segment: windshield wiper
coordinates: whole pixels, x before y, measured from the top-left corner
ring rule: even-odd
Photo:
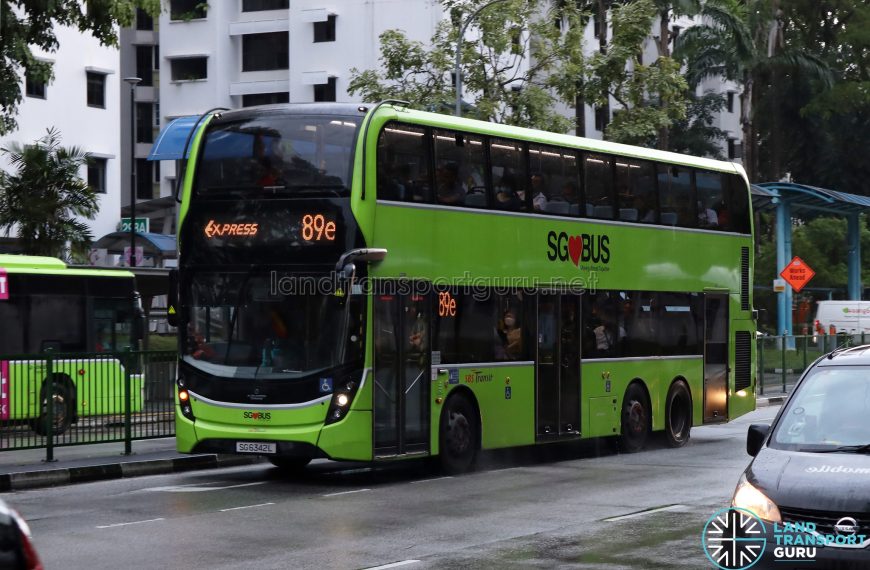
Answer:
[[[824,453],[843,452],[861,454],[870,454],[870,443],[866,444],[856,445],[848,445],[840,446],[830,449],[820,450],[816,452],[820,453]]]

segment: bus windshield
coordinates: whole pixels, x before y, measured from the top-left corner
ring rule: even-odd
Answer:
[[[331,294],[284,294],[277,291],[275,285],[281,279],[292,276],[273,273],[218,273],[202,272],[194,275],[190,283],[189,316],[184,354],[185,361],[208,373],[239,378],[294,378],[356,360],[362,354],[361,305],[355,296],[346,308],[346,296]]]
[[[284,197],[298,193],[348,196],[350,192],[353,149],[360,118],[331,115],[310,116],[292,115],[261,115],[248,119],[217,123],[210,127],[205,137],[202,156],[198,168],[196,191],[202,197],[224,195],[276,194]]]

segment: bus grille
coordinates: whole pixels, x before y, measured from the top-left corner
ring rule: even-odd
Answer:
[[[749,257],[749,247],[741,247],[741,289],[740,294],[741,310],[746,311],[750,311],[750,303],[749,298],[750,292]]]
[[[735,390],[737,391],[748,388],[751,384],[751,333],[748,331],[737,331],[735,337]]]

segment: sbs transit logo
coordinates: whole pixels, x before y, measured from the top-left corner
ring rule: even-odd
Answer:
[[[547,256],[550,261],[571,261],[574,265],[579,267],[581,263],[608,264],[610,260],[610,240],[608,234],[594,234],[586,233],[571,235],[565,232],[550,231],[547,236]]]

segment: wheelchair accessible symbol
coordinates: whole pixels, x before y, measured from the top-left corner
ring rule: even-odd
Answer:
[[[330,376],[326,378],[320,378],[320,393],[328,393],[332,392],[333,388],[333,380]]]

